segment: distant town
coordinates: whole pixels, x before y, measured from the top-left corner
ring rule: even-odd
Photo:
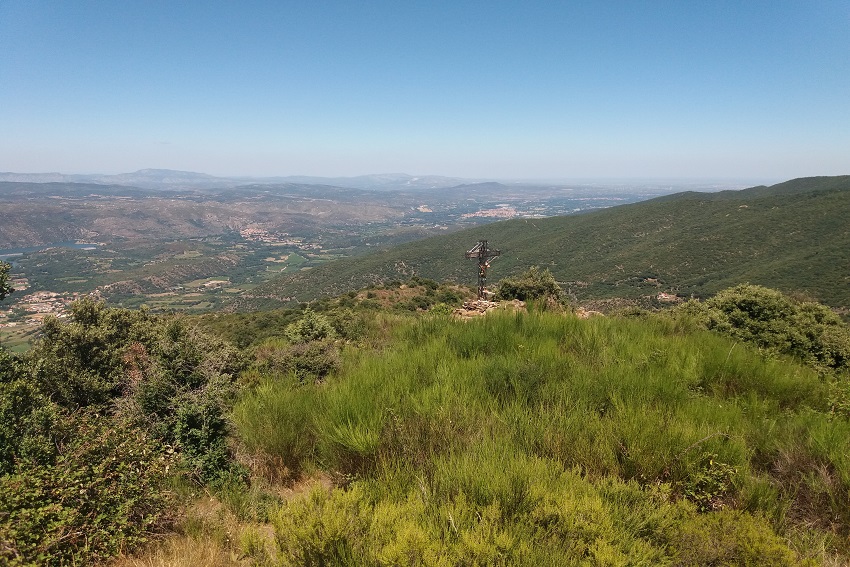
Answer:
[[[14,327],[20,324],[40,324],[47,315],[53,315],[61,318],[66,316],[69,305],[80,298],[89,294],[74,292],[37,291],[27,294],[23,292],[29,288],[27,278],[17,278],[12,281],[12,287],[16,290],[15,294],[19,296],[15,306],[19,316],[12,320],[8,320],[13,312],[0,311],[0,328]]]

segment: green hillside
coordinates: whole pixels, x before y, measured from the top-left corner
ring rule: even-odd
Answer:
[[[477,270],[462,254],[480,239],[487,239],[504,254],[492,264],[491,281],[515,274],[533,265],[547,266],[576,300],[616,297],[635,298],[653,296],[662,291],[685,296],[706,296],[737,283],[749,282],[789,291],[801,291],[835,308],[848,308],[850,299],[850,176],[802,178],[771,186],[713,193],[688,192],[574,216],[504,221],[407,244],[365,256],[338,261],[272,281],[238,300],[236,308],[251,308],[289,300],[304,301],[413,275],[474,285]]]
[[[623,565],[837,565],[846,559],[848,458],[846,377],[834,380],[782,357],[766,358],[743,342],[700,330],[687,319],[653,316],[637,319],[599,317],[583,321],[570,313],[497,311],[470,321],[424,315],[400,317],[382,313],[368,325],[384,336],[381,348],[345,348],[334,371],[317,380],[306,370],[285,369],[294,347],[276,339],[259,346],[253,388],[240,398],[232,412],[239,438],[257,470],[281,477],[320,478],[266,516],[275,533],[273,552],[279,565]],[[846,327],[837,322],[832,330],[846,337]]]
[[[419,287],[348,294],[287,313],[237,313],[203,319],[113,308],[87,299],[75,304],[68,319],[46,319],[35,348],[19,356],[0,349],[0,565],[60,567],[70,565],[206,567],[373,566],[749,565],[753,566],[846,565],[850,553],[850,328],[824,306],[798,301],[766,288],[740,286],[666,312],[584,319],[554,302],[525,309],[514,302],[473,318],[406,308],[406,294],[449,291],[425,282]],[[227,336],[264,335],[240,351],[216,333],[227,328]]]

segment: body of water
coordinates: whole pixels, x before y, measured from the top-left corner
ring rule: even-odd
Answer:
[[[0,249],[0,260],[13,259],[14,257],[29,253],[36,252],[50,248],[55,248],[60,247],[87,250],[92,250],[102,245],[96,243],[82,242],[61,242],[59,243],[53,243],[39,246],[4,249]]]

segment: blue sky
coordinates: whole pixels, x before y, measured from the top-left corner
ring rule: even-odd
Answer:
[[[781,180],[797,176],[850,174],[850,1],[499,2],[348,2],[34,1],[0,0],[0,171],[87,173],[116,173],[151,167],[199,171],[219,175],[352,175],[381,172],[531,179],[620,178],[736,178]]]

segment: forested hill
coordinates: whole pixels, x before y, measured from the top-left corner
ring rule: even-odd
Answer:
[[[384,281],[415,276],[473,284],[477,273],[463,253],[481,239],[490,239],[492,246],[501,250],[503,255],[492,263],[491,282],[536,265],[547,267],[577,299],[649,296],[662,291],[683,296],[706,296],[737,283],[748,282],[785,290],[803,292],[833,307],[848,308],[850,298],[850,176],[800,178],[772,186],[714,193],[687,192],[574,216],[504,221],[399,246],[364,257],[336,261],[270,282],[238,300],[237,308],[249,308],[293,298],[301,302],[325,294],[336,294]]]

